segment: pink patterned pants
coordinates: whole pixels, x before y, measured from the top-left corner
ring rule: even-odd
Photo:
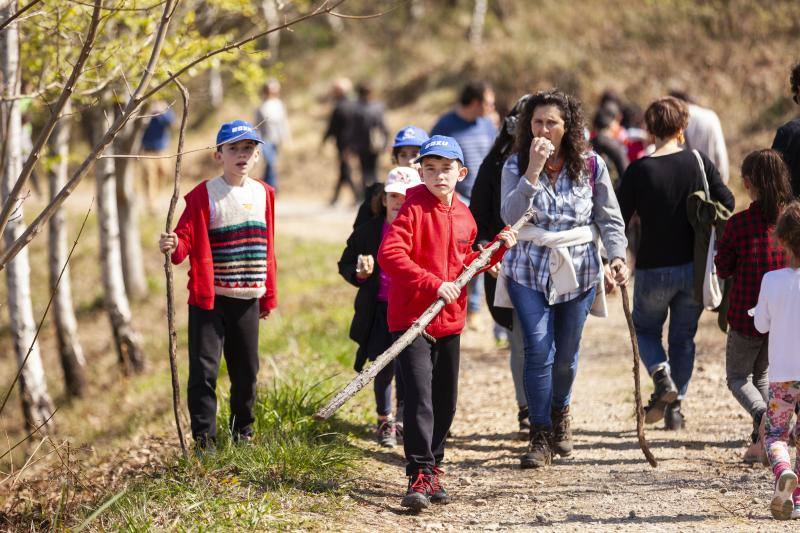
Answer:
[[[768,456],[773,469],[780,463],[785,463],[791,465],[791,460],[788,447],[789,436],[793,431],[798,460],[795,465],[795,472],[800,475],[800,424],[796,423],[792,428],[792,417],[795,413],[796,406],[800,401],[800,381],[790,381],[786,382],[769,382],[769,398],[766,416],[765,433],[765,444]]]

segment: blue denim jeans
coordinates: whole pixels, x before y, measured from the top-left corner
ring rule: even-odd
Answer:
[[[277,182],[278,178],[276,169],[278,153],[278,148],[270,142],[265,140],[261,146],[262,154],[266,163],[265,173],[262,180],[272,187],[277,191],[278,187]]]
[[[642,359],[651,375],[660,365],[667,364],[679,392],[679,399],[685,396],[692,373],[695,355],[694,338],[703,306],[693,299],[693,285],[694,267],[691,262],[683,265],[649,269],[637,269],[635,275],[634,300],[632,316]],[[668,334],[668,348],[666,352],[662,343],[663,327],[669,313],[670,320]]]
[[[509,278],[508,291],[518,317],[524,344],[524,381],[531,424],[552,426],[551,409],[562,409],[570,404],[572,386],[576,375],[580,342],[584,325],[595,296],[595,288],[590,289],[574,299],[567,302],[549,305],[543,293],[519,284]]]

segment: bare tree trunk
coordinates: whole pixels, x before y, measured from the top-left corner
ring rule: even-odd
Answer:
[[[210,105],[213,109],[217,109],[222,106],[224,95],[224,87],[219,67],[213,65],[208,72],[208,81],[209,101]]]
[[[131,322],[131,311],[125,288],[122,264],[118,216],[116,199],[115,158],[99,158],[95,164],[96,190],[98,209],[100,247],[99,252],[102,269],[102,279],[105,295],[105,306],[110,319],[116,348],[123,373],[140,372],[144,367],[144,361],[140,346],[140,339]],[[98,105],[84,114],[92,144],[99,142],[99,137],[109,126],[106,122],[106,115],[102,105]],[[104,152],[108,155],[114,151],[110,145]]]
[[[279,8],[277,0],[261,0],[261,11],[266,21],[268,27],[277,27],[280,23]],[[280,41],[280,32],[273,32],[268,35],[267,38],[270,54],[270,61],[276,61],[278,57]]]
[[[425,13],[425,8],[423,0],[410,0],[409,4],[409,11],[411,16],[412,22],[419,22],[423,17]]]
[[[76,318],[74,314],[69,267],[64,265],[67,260],[67,226],[63,210],[59,210],[49,222],[49,277],[51,291],[55,290],[53,301],[53,314],[56,331],[61,364],[63,369],[66,389],[69,395],[77,397],[83,396],[85,388],[85,358],[78,338]],[[69,118],[64,117],[58,122],[49,141],[51,155],[57,158],[49,172],[49,190],[51,200],[66,182],[68,174],[68,164],[70,129]],[[64,108],[64,114],[68,116],[71,112],[69,101]],[[56,286],[62,267],[64,272],[56,288]]]
[[[119,218],[119,226],[121,245],[122,269],[127,297],[133,300],[143,299],[147,294],[147,283],[142,250],[139,223],[139,202],[134,188],[136,167],[133,159],[125,158],[115,159],[116,199]],[[141,145],[141,132],[144,121],[138,120],[128,123],[113,142],[114,152],[126,154],[138,153]]]
[[[22,250],[8,265],[6,275],[9,317],[15,356],[22,369],[19,382],[22,405],[26,426],[30,431],[51,417],[53,410],[52,402],[49,396],[38,343],[34,342],[36,327],[34,320],[30,290],[30,271],[27,250]],[[6,155],[2,185],[3,200],[8,198],[15,182],[22,170],[21,135],[21,117],[17,101],[11,100],[3,104],[0,118],[5,126]],[[0,33],[0,46],[2,53],[0,62],[8,96],[18,95],[19,41],[17,23],[13,22]],[[14,242],[25,229],[22,213],[22,204],[6,227],[4,237],[7,246]],[[17,8],[17,2],[10,2],[0,10],[0,19],[4,20],[12,16]],[[46,425],[40,431],[47,431]]]
[[[487,8],[487,0],[475,0],[473,14],[469,34],[469,39],[472,46],[477,48],[481,46],[483,38]]]

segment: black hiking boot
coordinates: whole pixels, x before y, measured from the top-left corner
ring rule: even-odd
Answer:
[[[666,408],[664,417],[665,421],[665,429],[675,431],[683,429],[685,424],[685,418],[681,411],[681,404],[680,400],[676,400],[668,405]]]
[[[652,376],[654,384],[654,390],[647,405],[644,410],[646,423],[655,423],[662,419],[667,405],[677,400],[678,392],[667,367],[662,367],[654,372]]]
[[[431,493],[430,500],[432,503],[447,504],[451,502],[451,498],[441,483],[441,479],[444,475],[444,471],[438,467],[433,467],[433,473],[430,478],[431,484]]]
[[[216,454],[216,443],[214,437],[209,437],[204,434],[195,437],[193,449],[195,456],[201,461],[206,458]]]
[[[519,426],[518,439],[526,441],[530,439],[530,431],[531,429],[529,417],[529,411],[527,406],[522,406],[524,407],[520,407],[517,415]]]
[[[407,492],[401,502],[401,507],[409,508],[417,512],[428,507],[430,504],[432,492],[431,481],[431,475],[421,469],[417,470],[419,471],[410,477]]]
[[[572,454],[573,446],[572,434],[570,425],[571,421],[571,417],[569,414],[569,405],[560,410],[553,409],[551,413],[553,426],[552,449],[553,453],[563,457],[567,457]]]
[[[521,458],[521,468],[525,469],[530,468],[540,468],[551,464],[553,455],[550,443],[552,439],[552,432],[549,427],[542,425],[533,425],[531,429],[531,434],[530,439],[526,453]]]

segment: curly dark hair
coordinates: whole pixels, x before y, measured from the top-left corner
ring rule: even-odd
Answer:
[[[795,259],[800,259],[800,203],[796,200],[786,206],[778,218],[776,226],[773,234],[780,242],[783,247],[793,255]]]
[[[565,129],[560,148],[560,152],[564,159],[568,174],[573,181],[580,181],[587,167],[583,157],[587,147],[584,135],[584,120],[580,102],[576,98],[556,89],[534,93],[527,101],[520,114],[519,123],[521,127],[517,128],[515,143],[515,151],[518,155],[518,163],[521,174],[525,172],[529,164],[530,148],[533,138],[531,123],[534,111],[537,107],[553,105],[559,109],[565,124]]]
[[[791,70],[790,78],[790,82],[792,94],[793,98],[797,104],[800,104],[800,62],[796,63]]]

